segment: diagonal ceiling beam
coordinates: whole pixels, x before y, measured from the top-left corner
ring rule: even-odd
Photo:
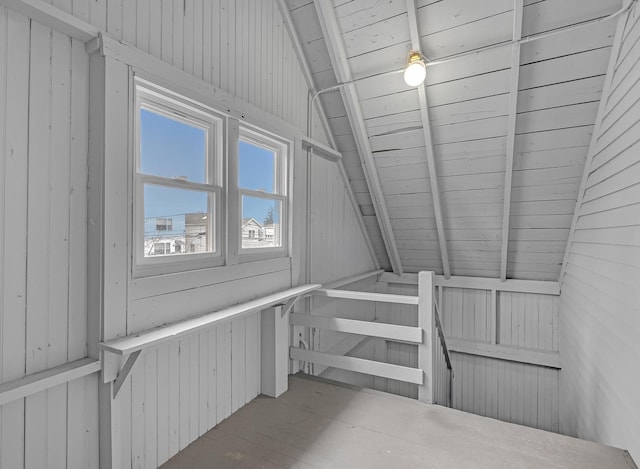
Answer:
[[[289,10],[287,6],[286,0],[276,0],[280,12],[299,63],[308,88],[311,96],[315,94],[316,89],[312,73],[303,50],[302,45],[298,36]],[[356,219],[361,231],[371,257],[376,269],[380,269],[380,265],[363,218],[361,211],[356,199],[343,163],[340,158],[336,163],[344,183],[346,192],[355,213]],[[337,148],[335,138],[332,132],[322,104],[320,100],[316,98],[315,107],[321,124],[330,145],[333,149]],[[309,107],[308,120],[308,137],[312,138],[312,128],[311,123],[313,110]]]
[[[381,185],[375,164],[359,101],[353,81],[342,39],[341,33],[333,7],[333,2],[325,0],[314,0],[315,6],[334,70],[339,83],[344,83],[341,91],[351,128],[353,132],[368,188],[373,202],[375,212],[380,228],[387,253],[391,263],[393,271],[398,274],[403,274],[403,269],[392,228]]]
[[[418,88],[420,112],[425,143],[430,182],[435,215],[435,219],[442,262],[444,276],[447,280],[451,276],[449,259],[444,224],[437,171],[436,166],[428,104],[426,90],[426,84],[421,84]],[[417,51],[421,51],[419,31],[417,16],[417,9],[415,0],[407,0],[407,8],[411,41],[413,50]]]
[[[501,262],[500,277],[502,281],[506,281],[508,250],[512,183],[514,155],[515,149],[515,139],[518,89],[520,66],[520,53],[521,47],[520,42],[522,34],[523,0],[514,0],[513,35],[511,62],[510,99],[508,118],[504,194],[503,219],[502,229]]]

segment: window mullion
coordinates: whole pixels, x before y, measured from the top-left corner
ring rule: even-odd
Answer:
[[[227,233],[227,264],[231,265],[239,263],[239,254],[241,239],[242,212],[240,191],[238,185],[238,148],[240,133],[239,122],[235,119],[229,118],[227,126],[227,205],[226,203],[227,217],[226,227]]]

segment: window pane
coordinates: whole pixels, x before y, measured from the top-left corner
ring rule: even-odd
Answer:
[[[206,129],[141,108],[140,113],[140,172],[147,174],[202,183],[206,183],[206,149],[207,133]]]
[[[212,236],[209,229],[208,211],[208,193],[145,184],[144,191],[144,257],[205,252],[211,252],[213,244],[210,240]]]
[[[240,140],[239,143],[239,155],[238,162],[239,184],[240,188],[259,191],[263,191],[269,193],[274,193],[275,183],[275,151]]]
[[[282,239],[280,220],[281,203],[277,200],[247,196],[242,195],[242,227],[241,232],[242,244],[242,248],[254,248],[277,247],[282,246]]]

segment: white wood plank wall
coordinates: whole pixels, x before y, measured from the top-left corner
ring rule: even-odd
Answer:
[[[275,1],[229,0],[164,0],[160,2],[151,0],[48,0],[57,7],[97,27],[116,39],[134,46],[203,80],[292,124],[305,128],[307,117],[307,87]]]
[[[45,27],[7,9],[0,9],[0,177],[0,383],[86,357],[86,204],[88,129],[88,62],[83,43]],[[8,469],[54,467],[97,468],[98,422],[97,396],[98,376],[94,375],[73,381],[7,404],[0,408],[0,467]]]
[[[89,61],[83,44],[4,8],[0,8],[0,201],[0,383],[87,356],[87,349],[87,182]],[[97,26],[101,30],[230,93],[305,132],[308,91],[275,2],[225,1],[67,1],[55,1],[53,5]],[[120,467],[156,467],[214,425],[257,395],[259,388],[260,319],[257,314],[190,338],[144,353],[115,403],[120,420]],[[112,274],[120,283],[122,317],[113,320],[124,327],[117,334],[131,333],[271,292],[299,282],[306,250],[302,227],[306,216],[306,165],[295,163],[294,257],[257,264],[251,268],[240,266],[189,274],[132,280],[129,267]],[[0,467],[10,469],[57,467],[90,468],[98,465],[98,376],[89,376],[0,407]],[[336,165],[319,160],[313,163],[312,186],[322,191],[314,195],[313,230],[319,234],[315,251],[316,277],[328,281],[374,269]],[[127,66],[119,64],[109,92],[128,94]],[[342,239],[342,249],[328,256],[329,248]],[[119,259],[125,259],[128,247],[122,245]]]
[[[636,462],[640,461],[640,409],[637,390],[640,386],[640,376],[637,372],[637,364],[640,360],[638,341],[640,334],[640,296],[638,285],[640,274],[640,162],[638,155],[640,111],[639,103],[640,93],[640,16],[636,5],[627,20],[619,53],[602,117],[602,122],[578,215],[575,232],[571,244],[560,300],[560,332],[563,367],[560,377],[561,415],[561,432],[628,449]]]
[[[367,248],[362,231],[357,221],[355,209],[349,199],[343,180],[335,163],[313,156],[311,162],[310,196],[311,200],[310,209],[311,219],[310,229],[311,263],[311,283],[326,283],[359,274],[375,270],[375,264]]]
[[[452,363],[454,371],[453,390],[453,408],[490,417],[552,431],[559,431],[559,410],[558,369],[475,355],[452,352]],[[558,350],[558,296],[511,292],[498,292],[497,305],[497,343],[528,351],[533,350],[554,352]],[[460,339],[470,343],[491,343],[493,322],[491,291],[461,288],[445,287],[442,292],[441,318],[447,339]],[[417,366],[417,346],[386,341],[386,350],[380,347],[376,352],[376,359],[404,366]],[[417,316],[414,306],[377,304],[376,317],[378,321],[412,326],[416,326]],[[380,379],[375,382],[374,388],[414,398],[418,397],[415,385]],[[387,284],[379,283],[378,290],[390,293],[408,295],[417,295],[416,285]],[[445,390],[440,389],[442,396],[446,402]]]
[[[120,467],[154,468],[161,464],[224,419],[256,397],[260,392],[260,312],[199,334],[145,352],[134,368],[130,379],[126,381],[119,396],[122,439]]]

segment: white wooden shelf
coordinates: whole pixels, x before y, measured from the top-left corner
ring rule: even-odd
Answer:
[[[300,297],[320,288],[320,284],[312,284],[292,288],[265,296],[261,298],[229,307],[222,310],[206,314],[201,316],[180,321],[139,333],[103,342],[99,344],[100,349],[119,355],[128,355],[134,352],[157,346],[164,343],[176,340],[186,335],[192,334],[208,328],[269,307],[296,297]]]
[[[144,350],[164,344],[201,331],[268,308],[277,304],[287,303],[284,309],[286,314],[297,300],[322,286],[318,284],[309,284],[274,293],[254,300],[228,307],[219,311],[161,326],[150,330],[100,343],[99,347],[103,352],[102,369],[104,382],[114,381],[113,390],[113,397],[116,398],[126,378],[131,371],[137,360]],[[113,360],[114,356],[128,356],[122,368],[118,360]]]

